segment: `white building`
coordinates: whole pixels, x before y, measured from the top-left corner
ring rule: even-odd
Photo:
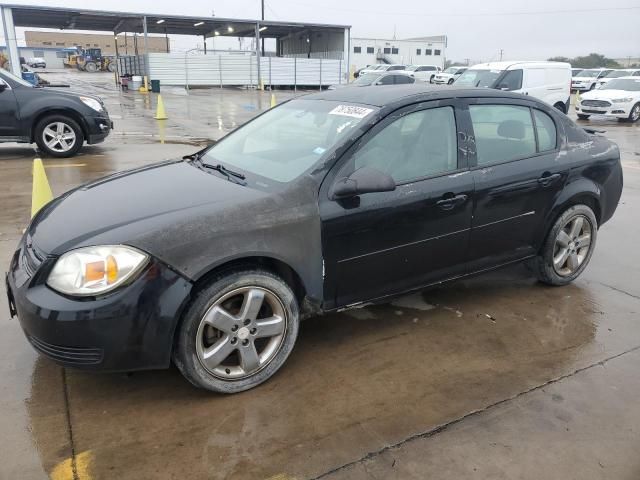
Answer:
[[[444,67],[447,39],[446,35],[441,35],[400,40],[365,38],[351,38],[350,63],[355,70],[377,63],[410,64],[418,64],[433,65]]]

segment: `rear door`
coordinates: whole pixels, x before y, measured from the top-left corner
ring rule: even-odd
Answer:
[[[13,91],[9,85],[0,77],[0,137],[18,137],[19,121],[19,111],[17,102]]]
[[[476,271],[530,256],[537,251],[540,232],[556,197],[561,191],[568,175],[568,170],[561,154],[563,142],[562,130],[546,107],[531,107],[536,104],[524,101],[501,99],[469,99],[469,111],[475,146],[475,153],[471,160],[475,184],[474,209],[469,256],[469,271]]]

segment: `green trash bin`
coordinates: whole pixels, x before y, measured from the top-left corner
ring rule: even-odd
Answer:
[[[155,93],[160,93],[160,80],[151,80],[151,91]]]

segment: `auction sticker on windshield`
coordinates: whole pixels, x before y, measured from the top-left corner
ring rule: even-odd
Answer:
[[[329,112],[330,115],[339,115],[352,117],[361,119],[363,118],[373,111],[373,109],[358,106],[346,105],[339,105]]]

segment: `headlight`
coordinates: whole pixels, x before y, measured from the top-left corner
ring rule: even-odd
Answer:
[[[99,112],[103,111],[103,108],[100,102],[93,98],[81,96],[78,98],[86,105],[94,110]]]
[[[58,259],[47,280],[47,284],[55,290],[68,295],[83,296],[101,294],[112,290],[125,282],[141,270],[147,262],[148,256],[139,250],[125,246],[95,246],[81,248],[67,252]]]
[[[630,97],[626,98],[622,98],[614,99],[610,100],[614,103],[627,103],[632,101],[634,99]]]

